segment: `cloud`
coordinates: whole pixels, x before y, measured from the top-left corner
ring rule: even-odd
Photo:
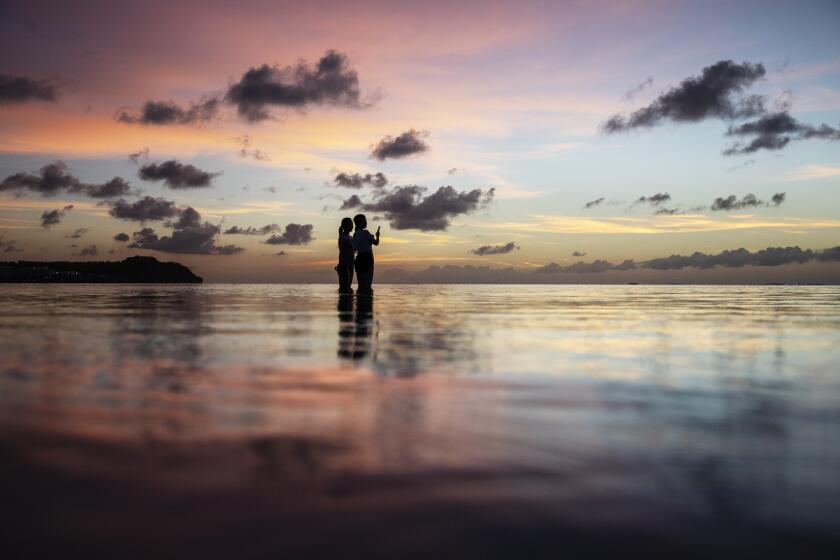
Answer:
[[[553,262],[534,270],[538,274],[583,273],[600,273],[610,271],[622,271],[639,269],[662,270],[676,270],[687,268],[709,269],[714,267],[737,268],[747,266],[777,266],[789,264],[799,264],[815,260],[821,262],[840,262],[840,247],[816,251],[809,249],[804,250],[797,246],[792,247],[770,247],[754,252],[742,248],[734,250],[725,250],[717,254],[708,254],[697,252],[687,256],[675,255],[638,262],[628,259],[617,265],[602,260],[598,260],[588,263],[582,261],[567,266],[563,266]]]
[[[403,158],[417,154],[424,153],[429,150],[429,145],[422,139],[428,135],[428,131],[419,131],[414,129],[410,129],[396,137],[388,136],[380,140],[378,144],[374,147],[371,153],[371,157],[381,161],[391,158],[394,159]]]
[[[252,138],[248,135],[242,135],[235,138],[234,141],[242,146],[238,153],[241,158],[251,158],[258,161],[271,161],[270,155],[256,148],[252,148]]]
[[[347,199],[343,201],[342,205],[340,206],[340,210],[344,210],[362,207],[364,204],[360,197],[354,194]]]
[[[125,108],[117,111],[116,120],[123,123],[149,125],[192,124],[209,121],[216,117],[220,103],[219,99],[215,97],[205,97],[197,102],[191,103],[189,107],[185,109],[172,101],[147,101],[139,111],[131,112]]]
[[[583,208],[585,209],[589,209],[593,207],[595,207],[601,204],[605,201],[605,197],[602,197],[595,199],[586,203],[585,204]]]
[[[573,257],[582,257],[586,255],[586,253],[585,252],[575,251],[572,254]]]
[[[71,233],[64,236],[66,238],[73,239],[77,239],[81,238],[85,234],[91,231],[87,228],[82,227],[75,230]]]
[[[388,184],[388,179],[383,173],[379,172],[372,174],[368,173],[364,175],[357,173],[352,174],[341,172],[334,179],[335,186],[340,187],[359,189],[367,185],[377,188],[382,188]]]
[[[828,178],[838,176],[840,176],[840,166],[836,165],[808,165],[799,168],[794,172],[790,174],[785,178],[788,180],[810,180]]]
[[[43,212],[40,219],[42,228],[49,228],[60,223],[68,211],[74,208],[73,204],[60,209],[52,210]]]
[[[625,100],[630,101],[634,99],[637,95],[647,89],[652,87],[654,81],[652,77],[649,77],[643,81],[626,92],[622,97]]]
[[[226,255],[235,254],[242,251],[242,248],[234,245],[216,246],[216,239],[220,232],[220,227],[207,222],[202,223],[200,214],[190,206],[179,212],[179,219],[173,223],[169,222],[166,224],[174,228],[171,235],[159,237],[152,228],[144,228],[132,234],[133,242],[127,246],[130,248],[152,250],[171,253],[192,254],[219,254]]]
[[[346,55],[329,49],[314,67],[302,60],[294,66],[282,68],[265,64],[259,67],[251,68],[243,74],[240,80],[229,87],[225,96],[226,101],[236,106],[239,115],[248,122],[259,122],[272,118],[269,111],[270,107],[289,108],[304,108],[309,105],[328,105],[356,109],[368,107],[372,102],[362,101],[357,72],[350,68]]]
[[[145,147],[140,150],[128,154],[128,159],[135,164],[139,163],[140,159],[148,160],[150,151],[149,147]]]
[[[39,101],[56,102],[59,90],[57,84],[53,81],[35,79],[23,76],[4,74],[0,74],[0,105],[23,103],[31,101]]]
[[[425,231],[446,230],[450,223],[450,219],[487,206],[493,199],[495,192],[493,188],[485,191],[478,189],[460,192],[449,186],[443,186],[430,195],[424,196],[427,190],[424,186],[409,185],[411,186],[398,186],[390,190],[383,189],[374,193],[374,202],[364,203],[355,195],[345,201],[341,208],[345,209],[357,207],[365,211],[382,212],[393,228],[398,230],[415,229]]]
[[[455,167],[453,167],[447,170],[447,174],[452,175],[456,174],[459,170],[459,168]]]
[[[735,95],[740,93],[765,75],[765,67],[761,64],[743,63],[737,64],[730,60],[724,60],[704,68],[699,76],[694,76],[686,79],[678,86],[661,95],[649,105],[634,112],[628,116],[614,115],[602,127],[605,133],[616,133],[642,127],[652,127],[665,120],[676,122],[697,122],[710,118],[730,119],[754,117],[764,112],[763,99],[759,96],[751,96],[734,99]]]
[[[288,254],[284,251],[280,251],[275,254],[277,256],[287,256]]]
[[[655,206],[659,205],[671,199],[670,193],[657,193],[650,196],[642,196],[635,201],[634,201],[633,205],[640,204],[649,204]]]
[[[10,240],[5,238],[5,234],[2,232],[0,232],[0,252],[5,253],[22,252],[22,250],[17,244],[16,240]]]
[[[786,193],[782,192],[773,195],[771,202],[767,203],[759,199],[753,194],[747,194],[739,201],[735,195],[730,195],[726,197],[716,197],[710,208],[713,211],[725,211],[738,210],[746,208],[765,206],[771,206],[778,207],[786,200]]]
[[[113,239],[116,241],[123,242],[127,242],[130,240],[130,236],[126,233],[123,232],[116,234]]]
[[[498,245],[494,246],[488,245],[482,246],[470,252],[472,253],[481,256],[501,254],[506,254],[511,252],[516,249],[516,250],[521,249],[514,242],[510,242],[503,245]]]
[[[233,226],[224,231],[223,234],[228,235],[265,235],[268,233],[278,231],[281,227],[277,224],[272,223],[260,228],[249,227],[243,228],[239,226]]]
[[[24,173],[19,173],[6,177],[0,184],[0,192],[11,192],[21,195],[26,192],[37,193],[44,197],[54,196],[60,193],[81,194],[93,198],[110,198],[132,194],[130,185],[123,179],[116,177],[103,184],[90,184],[84,183],[68,172],[67,165],[60,161],[56,161],[41,168],[38,174]]]
[[[168,160],[161,163],[153,163],[145,165],[139,169],[138,176],[142,179],[148,181],[163,181],[169,188],[176,189],[199,188],[211,186],[212,179],[221,173],[211,173],[203,171],[189,164],[183,164],[175,160]]]
[[[98,250],[97,245],[93,244],[84,248],[80,251],[79,256],[98,256]]]
[[[174,202],[161,198],[154,198],[150,196],[147,196],[135,202],[131,203],[121,199],[111,203],[110,215],[115,218],[142,222],[149,221],[161,220],[178,216],[180,213],[180,209],[176,207]]]
[[[723,155],[738,155],[754,153],[760,150],[780,150],[786,146],[792,141],[811,139],[822,139],[832,141],[840,140],[840,129],[824,124],[817,126],[810,125],[799,122],[786,111],[780,111],[775,113],[765,115],[755,120],[736,126],[730,127],[727,131],[727,136],[750,136],[754,137],[748,142],[736,142],[723,151]]]
[[[307,244],[313,240],[312,233],[313,229],[313,225],[309,224],[300,224],[290,223],[285,226],[285,230],[281,235],[275,234],[271,235],[264,243],[272,245],[279,245],[283,244],[296,245]]]
[[[675,215],[680,213],[679,209],[673,208],[660,208],[654,212],[654,215]]]
[[[300,224],[290,223],[285,226],[285,230],[281,235],[274,234],[265,241],[266,244],[275,245],[285,244],[296,245],[307,244],[313,240],[312,233],[313,229],[313,225],[309,224]]]

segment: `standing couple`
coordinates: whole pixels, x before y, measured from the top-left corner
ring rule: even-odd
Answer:
[[[346,217],[342,220],[338,235],[339,263],[335,268],[339,277],[339,293],[352,293],[351,286],[355,267],[359,294],[373,294],[372,287],[374,268],[374,261],[372,249],[373,245],[379,245],[380,232],[378,227],[375,236],[367,230],[367,221],[365,215],[359,214],[352,219]],[[351,237],[350,233],[355,228],[355,232]],[[357,253],[354,262],[354,252]]]

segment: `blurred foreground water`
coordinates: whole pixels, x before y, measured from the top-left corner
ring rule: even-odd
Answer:
[[[633,550],[688,556],[833,557],[840,547],[840,287],[648,286],[378,286],[375,298],[338,297],[332,286],[217,285],[183,286],[95,285],[1,285],[0,290],[0,521],[5,543],[23,558],[52,554],[131,558],[191,556],[253,558],[334,554],[349,557],[546,557],[626,554]]]

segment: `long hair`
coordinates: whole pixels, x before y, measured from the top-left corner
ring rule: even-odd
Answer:
[[[349,233],[353,228],[353,221],[348,217],[346,217],[342,219],[340,227],[340,231],[347,233]]]

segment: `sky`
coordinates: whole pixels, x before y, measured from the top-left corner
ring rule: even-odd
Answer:
[[[0,260],[116,260],[139,254],[183,263],[210,282],[334,282],[340,218],[362,212],[383,237],[376,251],[377,280],[445,282],[838,282],[840,272],[840,226],[840,2],[754,2],[398,2],[40,2],[3,2],[0,18]]]

